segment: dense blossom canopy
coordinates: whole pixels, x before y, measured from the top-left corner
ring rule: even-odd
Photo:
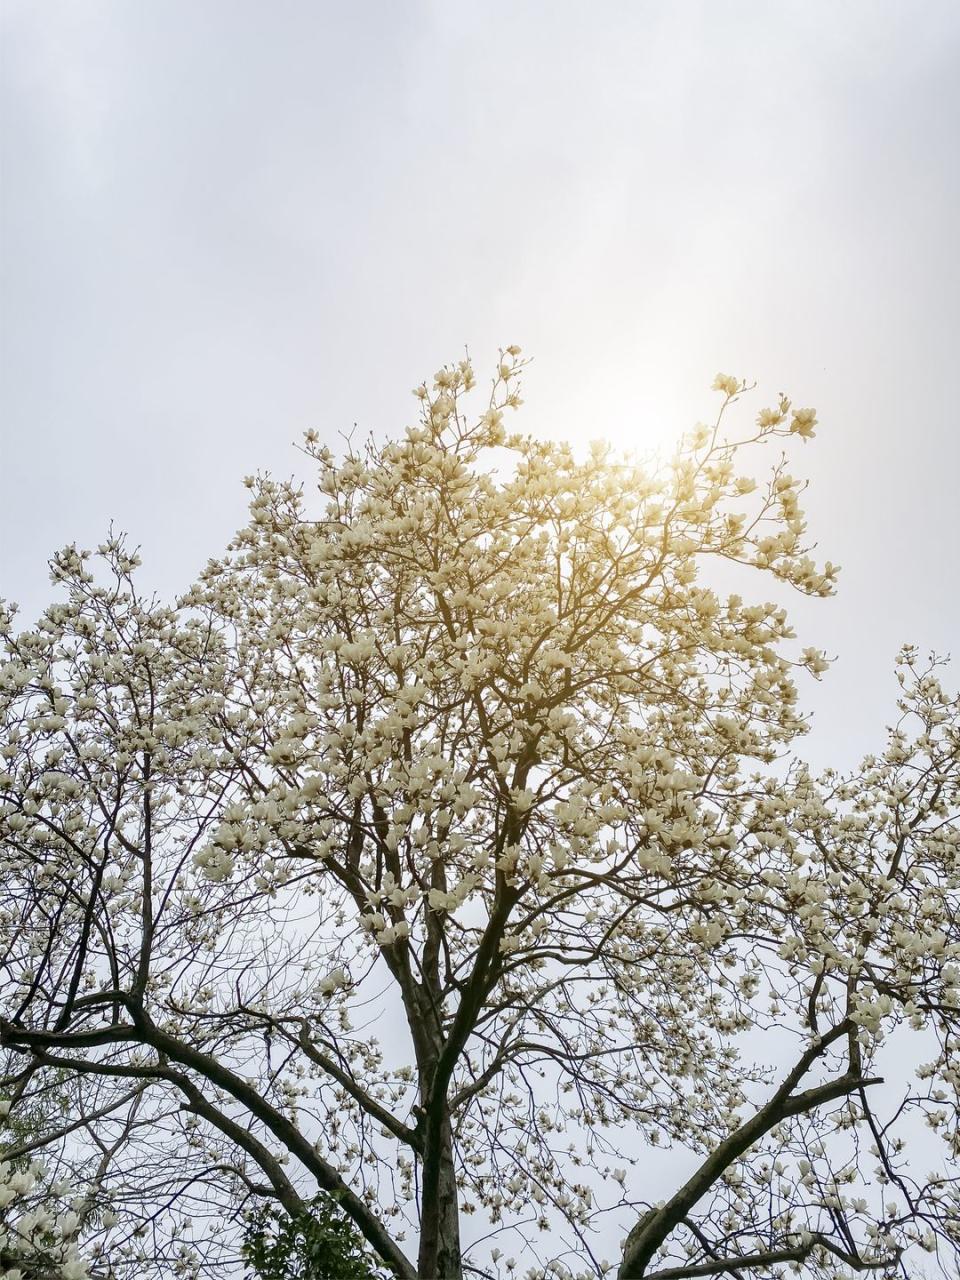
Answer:
[[[900,715],[883,752],[852,775],[815,775],[788,752],[803,728],[795,677],[827,668],[821,652],[796,646],[783,601],[789,590],[829,596],[838,571],[811,558],[797,481],[771,445],[813,437],[816,415],[781,398],[738,437],[724,431],[746,387],[718,376],[723,408],[713,426],[698,426],[664,462],[506,434],[505,415],[518,405],[519,349],[507,348],[479,416],[465,413],[475,374],[465,360],[418,390],[422,420],[397,440],[336,455],[307,434],[320,494],[265,476],[252,479],[251,522],[174,608],[142,597],[134,557],[119,537],[99,548],[104,577],[72,546],[52,561],[65,597],[26,632],[4,617],[0,798],[0,1039],[14,1060],[5,1086],[12,1116],[54,1088],[70,1095],[71,1117],[46,1137],[75,1175],[69,1239],[82,1238],[90,1274],[114,1277],[235,1275],[239,1216],[267,1203],[296,1219],[320,1191],[336,1198],[386,1272],[405,1278],[659,1276],[921,1275],[925,1250],[938,1266],[956,1265],[960,986],[960,704],[909,648],[899,658]],[[945,1141],[920,1173],[901,1139],[923,1120]],[[908,1050],[925,1061],[904,1094],[879,1081]],[[0,1217],[37,1179],[0,1177]]]

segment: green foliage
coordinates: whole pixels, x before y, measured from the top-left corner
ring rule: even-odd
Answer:
[[[247,1227],[243,1253],[248,1266],[247,1277],[259,1280],[378,1280],[384,1273],[369,1248],[334,1200],[322,1194],[312,1201],[306,1211],[296,1215],[274,1208],[262,1208],[252,1217]]]

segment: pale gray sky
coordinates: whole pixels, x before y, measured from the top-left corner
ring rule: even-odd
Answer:
[[[142,545],[148,580],[173,595],[244,519],[243,473],[262,466],[286,473],[301,467],[290,443],[311,425],[331,440],[354,422],[381,435],[400,429],[415,413],[408,389],[468,344],[481,372],[500,345],[516,341],[535,357],[518,426],[581,438],[606,435],[637,448],[665,442],[716,406],[708,385],[718,370],[757,378],[768,397],[780,389],[819,409],[823,427],[801,462],[814,483],[808,508],[824,554],[845,566],[838,600],[796,611],[806,639],[841,656],[811,703],[820,709],[814,753],[841,758],[873,744],[893,705],[892,658],[902,639],[948,650],[960,633],[955,494],[960,465],[955,403],[960,271],[960,7],[950,2],[727,0],[596,3],[449,0],[340,4],[287,0],[171,0],[149,5],[107,0],[2,0],[3,503],[0,507],[1,589],[32,617],[47,600],[45,557],[68,539],[95,545],[112,519]]]

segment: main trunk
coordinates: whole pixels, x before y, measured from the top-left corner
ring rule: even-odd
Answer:
[[[418,1270],[419,1280],[462,1280],[459,1232],[459,1210],[453,1151],[452,1131],[449,1118],[445,1116],[441,1122],[435,1147],[425,1155],[421,1211],[421,1232]]]

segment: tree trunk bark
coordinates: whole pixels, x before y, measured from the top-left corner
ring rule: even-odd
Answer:
[[[437,1149],[429,1153],[425,1161],[421,1215],[421,1236],[418,1266],[419,1280],[462,1280],[462,1269],[459,1232],[459,1206],[454,1163],[452,1131],[448,1116],[443,1118]]]

